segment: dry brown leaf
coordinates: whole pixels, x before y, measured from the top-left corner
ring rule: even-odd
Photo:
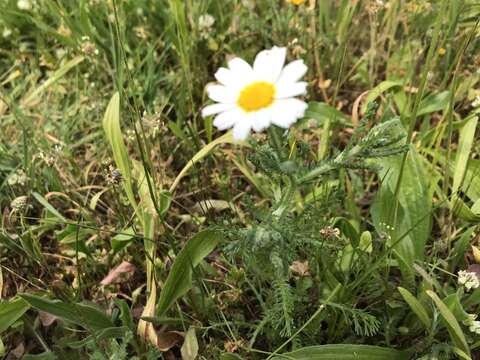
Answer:
[[[154,345],[158,347],[158,337],[153,326],[153,324],[144,320],[140,320],[138,324],[137,331],[138,334],[141,339]],[[151,317],[155,316],[155,312],[156,298],[157,288],[155,282],[152,282],[152,285],[149,297],[146,305],[142,314],[142,317]]]
[[[309,264],[308,260],[307,260],[303,262],[301,261],[294,261],[290,267],[290,270],[294,273],[302,277],[309,276],[310,274],[309,268]]]
[[[183,341],[184,337],[184,333],[176,331],[169,331],[157,334],[157,347],[160,351],[165,352],[169,350]]]
[[[364,96],[368,94],[371,91],[365,91],[358,96],[354,102],[352,109],[352,123],[356,126],[360,125],[359,124],[359,115],[361,115],[359,111],[360,105],[360,103]]]
[[[224,348],[226,352],[232,353],[236,352],[239,348],[245,345],[245,341],[241,339],[234,341],[231,340],[224,342]]]
[[[19,344],[8,354],[17,359],[21,359],[23,356],[25,352],[25,347],[23,343],[23,342]]]
[[[58,318],[58,317],[49,313],[41,311],[39,311],[39,317],[41,324],[45,327],[47,327],[53,324]]]
[[[101,281],[101,285],[109,285],[111,284],[120,282],[123,274],[132,273],[133,273],[136,269],[134,265],[126,261],[123,261],[122,263],[110,271],[106,277]]]
[[[480,249],[477,247],[473,245],[472,246],[472,251],[474,259],[477,264],[480,264]]]

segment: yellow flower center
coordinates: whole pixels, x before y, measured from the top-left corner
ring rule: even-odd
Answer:
[[[304,0],[286,0],[289,2],[295,5],[300,5],[304,3],[306,1]]]
[[[267,107],[272,104],[274,99],[275,93],[275,86],[272,84],[267,82],[259,81],[246,86],[241,90],[237,102],[238,106],[242,108],[244,111],[249,112],[258,110]]]

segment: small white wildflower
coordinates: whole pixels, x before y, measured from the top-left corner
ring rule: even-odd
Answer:
[[[82,39],[81,51],[86,55],[88,56],[97,55],[99,54],[99,50],[97,49],[95,44],[92,42],[90,40],[88,36],[84,36],[80,39]]]
[[[472,321],[469,327],[469,330],[472,332],[480,335],[480,321]]]
[[[56,55],[57,59],[59,59],[63,58],[66,54],[67,53],[65,49],[63,48],[58,48],[56,49],[55,50],[55,57]]]
[[[32,9],[32,5],[29,0],[18,0],[17,3],[17,5],[18,9],[27,11]]]
[[[467,319],[463,320],[463,324],[467,326],[470,326],[472,322],[476,320],[477,316],[476,314],[467,314]]]
[[[213,16],[209,14],[204,14],[199,17],[198,21],[198,25],[201,38],[207,39],[208,38],[213,26],[215,22],[215,20]]]
[[[462,285],[468,290],[475,289],[479,287],[480,285],[480,281],[475,272],[471,272],[463,270],[462,270],[458,272],[458,283]]]
[[[19,51],[23,53],[27,52],[28,50],[29,44],[25,42],[21,42],[19,46]]]
[[[201,29],[208,29],[212,27],[214,25],[215,21],[214,17],[212,15],[208,14],[204,14],[200,16],[198,22],[200,30]]]
[[[480,321],[476,321],[477,315],[475,314],[467,314],[467,319],[463,320],[462,323],[470,329],[468,330],[474,333],[479,334],[480,334]]]
[[[12,35],[12,30],[9,28],[4,28],[3,33],[2,31],[2,36],[3,38],[7,38],[10,37],[11,33]]]
[[[9,175],[7,179],[7,183],[12,186],[15,185],[19,185],[23,186],[26,185],[28,179],[24,171],[20,169],[15,172]]]
[[[480,95],[477,95],[471,104],[471,106],[475,108],[479,106],[480,106]]]
[[[40,152],[39,155],[40,158],[50,167],[54,165],[56,161],[56,159],[55,157],[44,153],[45,152]]]

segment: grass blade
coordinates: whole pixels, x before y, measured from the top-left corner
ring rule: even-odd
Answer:
[[[401,287],[396,288],[400,293],[411,309],[419,318],[428,330],[431,326],[430,318],[426,310],[422,304],[406,289]]]
[[[458,348],[469,356],[470,356],[470,350],[462,330],[458,322],[455,317],[443,301],[439,298],[437,294],[430,290],[425,291],[429,297],[431,297],[440,312],[440,313],[443,318],[451,338],[453,342]]]
[[[28,303],[20,298],[0,303],[0,334],[4,331],[19,319],[30,307]]]
[[[218,232],[211,230],[206,230],[197,234],[186,243],[185,247],[181,250],[176,259],[168,276],[160,295],[159,303],[157,309],[157,316],[162,316],[173,304],[177,300],[188,291],[192,284],[192,278],[193,268],[197,266],[201,261],[205,257],[212,251],[220,241],[220,237]]]

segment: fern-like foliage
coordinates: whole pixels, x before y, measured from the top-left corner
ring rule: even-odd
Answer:
[[[294,327],[294,320],[293,316],[295,299],[290,286],[285,280],[275,280],[272,285],[273,287],[274,301],[275,301],[273,306],[267,313],[268,318],[272,319],[273,326],[275,329],[280,331],[280,335],[284,337],[288,337],[292,334]]]
[[[380,326],[380,321],[375,317],[369,313],[367,311],[346,306],[341,304],[333,303],[328,303],[327,306],[331,308],[335,311],[340,311],[346,323],[350,325],[353,325],[353,329],[356,334],[362,336],[372,336],[378,333]]]

